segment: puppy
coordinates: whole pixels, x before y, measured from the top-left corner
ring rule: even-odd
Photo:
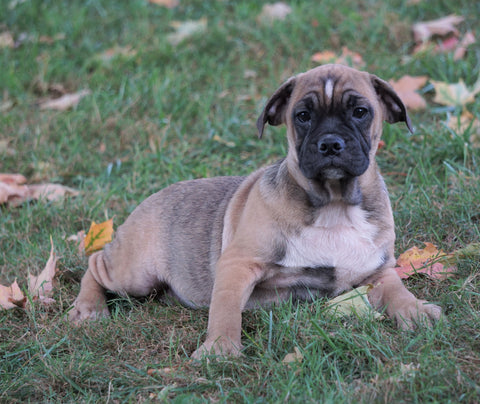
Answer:
[[[418,299],[406,289],[394,269],[394,224],[388,193],[375,161],[375,155],[381,135],[383,122],[404,122],[411,131],[411,124],[403,103],[388,83],[371,74],[339,65],[324,65],[290,78],[270,97],[256,124],[261,138],[266,123],[273,125],[286,124],[289,150],[286,157],[245,177],[220,177],[187,181],[174,184],[151,196],[141,203],[118,230],[112,243],[90,257],[88,269],[81,282],[81,289],[70,313],[70,319],[75,323],[108,315],[104,291],[109,290],[123,295],[144,296],[155,290],[167,290],[185,305],[192,307],[210,306],[206,341],[192,356],[199,359],[203,354],[239,355],[241,347],[241,316],[244,309],[270,304],[289,298],[307,300],[325,296],[332,297],[357,286],[371,283],[376,286],[369,292],[369,301],[378,309],[382,309],[404,329],[412,328],[418,320],[437,320],[442,313],[439,307]]]

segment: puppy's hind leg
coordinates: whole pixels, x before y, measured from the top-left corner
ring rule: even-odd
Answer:
[[[108,282],[108,274],[103,257],[103,250],[93,254],[90,258],[88,268],[82,279],[80,292],[73,304],[73,308],[69,311],[69,320],[75,324],[78,324],[86,320],[93,320],[109,316],[109,312],[106,303],[105,290],[108,286],[104,284]]]

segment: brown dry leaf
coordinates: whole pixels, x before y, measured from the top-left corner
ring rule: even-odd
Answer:
[[[480,91],[480,78],[474,86],[469,89],[461,78],[458,83],[453,84],[439,81],[431,81],[434,87],[436,93],[433,101],[436,103],[447,106],[458,106],[463,107],[466,105],[475,101],[475,97]]]
[[[286,355],[282,361],[282,363],[287,364],[298,362],[298,363],[302,362],[304,357],[303,355],[300,351],[298,347],[294,347],[294,352],[286,354]]]
[[[59,33],[53,36],[53,37],[45,35],[41,35],[38,39],[38,42],[41,43],[46,44],[50,44],[48,45],[55,43],[56,41],[63,40],[66,38],[66,34],[64,33]]]
[[[90,255],[96,251],[100,250],[108,243],[112,241],[113,229],[113,218],[98,224],[93,221],[87,234],[85,238],[85,254]]]
[[[457,29],[455,26],[464,21],[464,17],[453,15],[449,15],[449,16],[434,20],[416,23],[412,27],[414,39],[416,43],[424,43],[429,40],[432,36],[436,35],[440,36],[444,36],[452,34],[458,37],[459,34]]]
[[[10,286],[6,286],[0,285],[0,309],[8,309],[20,307],[21,308],[25,307],[26,299],[23,293],[20,289],[18,285],[16,279]]]
[[[11,206],[17,206],[19,205],[29,198],[29,191],[27,186],[23,185],[10,184],[2,182],[0,182],[0,204],[6,203]]]
[[[28,275],[28,289],[29,293],[32,297],[33,301],[38,301],[46,305],[56,302],[52,297],[54,285],[53,280],[58,270],[56,266],[57,258],[54,249],[53,241],[51,238],[51,248],[50,255],[45,267],[38,276]]]
[[[416,273],[423,273],[433,278],[442,280],[448,277],[451,273],[456,272],[457,268],[455,266],[445,267],[440,261],[448,256],[441,250],[440,250],[433,244],[429,242],[425,242],[425,248],[421,249],[415,246],[407,250],[398,257],[396,271],[399,274],[400,278],[407,278]]]
[[[325,64],[334,63],[341,64],[358,69],[363,69],[366,64],[360,54],[356,52],[350,51],[345,45],[342,49],[342,53],[338,54],[332,51],[328,50],[322,52],[318,52],[311,56],[311,61],[321,64]]]
[[[265,4],[262,8],[262,12],[258,15],[257,20],[262,23],[271,24],[275,21],[282,21],[292,12],[292,8],[284,2],[277,2],[272,4]]]
[[[458,60],[463,59],[466,53],[468,47],[476,42],[476,39],[474,35],[471,31],[468,31],[460,41],[457,46],[454,52],[453,58],[454,60]]]
[[[412,110],[422,110],[426,108],[426,102],[424,98],[419,94],[416,91],[424,86],[428,80],[428,76],[412,76],[406,75],[401,78],[397,81],[391,80],[389,82],[407,107]]]
[[[132,47],[128,45],[123,47],[117,45],[104,51],[96,55],[93,59],[96,60],[105,66],[110,65],[113,60],[117,58],[130,59],[137,55],[137,51],[132,48]]]
[[[149,3],[166,7],[171,9],[176,7],[180,4],[179,0],[148,0],[149,2]]]
[[[15,44],[15,42],[12,35],[9,31],[5,31],[5,32],[0,33],[0,48],[14,48]]]
[[[167,35],[167,40],[171,45],[176,46],[188,38],[195,35],[205,32],[207,29],[207,18],[202,18],[198,20],[190,20],[181,22],[179,21],[174,21],[169,25],[175,29],[175,33]]]
[[[58,98],[50,99],[42,101],[38,104],[41,110],[50,109],[61,111],[64,111],[74,107],[78,104],[81,99],[87,95],[91,94],[91,90],[85,89],[72,94],[66,94]]]
[[[27,180],[26,177],[20,174],[0,173],[0,182],[6,183],[9,184],[14,184],[18,185],[26,183]]]
[[[28,186],[29,190],[29,196],[34,199],[46,199],[49,201],[53,201],[61,199],[67,196],[79,196],[79,191],[69,187],[59,184],[45,183],[47,184],[30,185]]]

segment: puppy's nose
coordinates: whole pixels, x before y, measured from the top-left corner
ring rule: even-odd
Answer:
[[[340,136],[334,135],[329,134],[324,136],[317,142],[318,150],[322,155],[327,156],[331,156],[340,154],[345,148],[345,142]]]

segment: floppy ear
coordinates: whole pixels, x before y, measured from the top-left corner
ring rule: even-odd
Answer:
[[[263,134],[265,124],[268,122],[270,125],[275,126],[285,122],[285,110],[292,92],[295,85],[295,77],[291,77],[280,87],[275,92],[268,101],[257,121],[258,136],[261,138]]]
[[[373,86],[377,94],[384,105],[386,114],[385,120],[390,123],[394,123],[402,121],[406,123],[407,127],[412,134],[413,132],[412,125],[404,104],[390,84],[374,75],[370,75]]]

